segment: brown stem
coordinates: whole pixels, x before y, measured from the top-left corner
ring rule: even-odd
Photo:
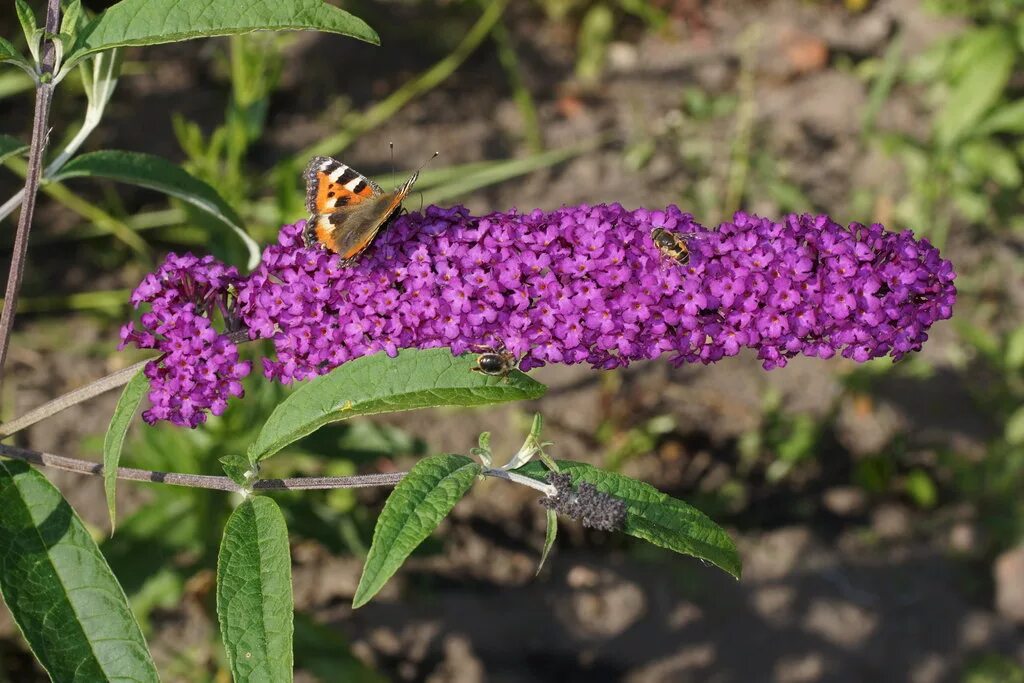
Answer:
[[[52,77],[55,71],[57,50],[52,37],[59,32],[61,13],[59,0],[48,0],[40,67],[40,77],[36,92],[36,98],[27,174],[24,190],[24,197],[20,211],[3,308],[0,314],[0,384],[4,378],[3,369],[5,362],[24,270],[30,231],[42,167],[42,160],[48,137],[48,122],[53,92]]]
[[[253,484],[253,490],[299,490],[361,488],[396,485],[408,473],[402,472],[334,477],[304,477],[280,479],[258,479]],[[231,492],[239,492],[244,490],[228,477],[165,472],[123,467],[118,467],[117,479],[143,481],[196,488],[219,490]],[[103,476],[103,464],[94,462],[0,444],[0,456],[26,461],[38,465],[89,475]]]
[[[57,413],[112,389],[125,385],[149,362],[158,361],[163,356],[159,356],[138,363],[100,378],[84,386],[56,398],[10,421],[0,424],[0,440],[7,437]],[[228,334],[231,342],[237,344],[249,341],[248,330],[240,330]]]

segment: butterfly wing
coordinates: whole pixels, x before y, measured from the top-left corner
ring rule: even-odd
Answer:
[[[330,249],[334,231],[344,221],[339,221],[364,202],[371,201],[384,193],[378,185],[353,169],[330,157],[316,156],[309,162],[304,174],[307,189],[306,203],[310,216],[303,236],[307,247],[319,242]]]
[[[354,258],[368,246],[380,230],[396,214],[418,177],[418,172],[414,172],[404,184],[392,192],[376,195],[353,208],[349,214],[339,213],[332,214],[331,219],[337,226],[334,236],[334,243],[327,246],[347,260]]]

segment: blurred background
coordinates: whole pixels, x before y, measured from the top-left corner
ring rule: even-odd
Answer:
[[[954,319],[937,325],[923,352],[896,364],[800,359],[770,374],[750,355],[678,370],[659,360],[612,373],[552,366],[533,373],[552,388],[542,401],[490,410],[415,412],[323,430],[268,463],[267,476],[404,469],[425,453],[467,452],[483,429],[493,431],[496,452],[516,450],[534,410],[544,413],[551,454],[616,468],[700,507],[736,535],[745,565],[742,582],[687,557],[565,523],[543,573],[533,578],[543,539],[543,512],[532,493],[491,480],[476,488],[373,603],[353,613],[349,604],[385,491],[277,493],[290,521],[297,615],[296,658],[300,681],[779,681],[1024,682],[1024,201],[1024,5],[1018,0],[528,0],[505,3],[404,1],[344,3],[380,33],[381,48],[321,34],[259,34],[127,51],[116,92],[83,150],[122,149],[164,155],[216,187],[262,244],[274,239],[278,226],[304,217],[300,170],[314,153],[336,155],[386,186],[440,150],[405,206],[463,203],[476,212],[617,201],[630,208],[676,203],[710,226],[741,208],[774,217],[788,211],[827,212],[840,222],[876,221],[932,239],[955,264],[960,295]],[[245,256],[227,231],[187,206],[152,191],[82,179],[48,184],[41,197],[2,405],[5,420],[146,356],[115,350],[129,292],[168,250],[210,252],[241,265]],[[118,533],[101,546],[133,603],[166,681],[228,681],[213,609],[215,554],[231,498],[217,493],[123,482]],[[122,464],[171,471],[217,473],[219,455],[241,452],[285,390],[253,373],[244,399],[202,429],[133,426]],[[14,443],[77,457],[98,458],[117,391],[60,414],[20,434]],[[27,140],[32,113],[30,84],[16,69],[0,70],[0,132]],[[48,472],[101,540],[110,533],[99,480]],[[44,681],[5,610],[0,615],[0,681]],[[75,74],[59,88],[51,119],[55,144],[74,135],[87,103]],[[20,189],[25,160],[13,155],[0,170],[0,200]],[[0,231],[0,265],[6,270],[14,228],[10,217]],[[18,23],[7,6],[0,15],[2,35],[14,40]]]

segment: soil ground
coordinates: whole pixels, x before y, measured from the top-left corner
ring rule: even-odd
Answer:
[[[582,368],[542,368],[535,376],[552,388],[536,405],[486,410],[408,413],[386,419],[423,438],[429,452],[467,452],[483,429],[494,432],[497,450],[514,451],[527,412],[542,411],[555,456],[597,461],[608,448],[593,436],[609,420],[625,431],[657,416],[670,416],[673,427],[649,450],[626,461],[624,471],[685,499],[711,495],[740,471],[739,440],[762,422],[764,395],[778,392],[786,409],[829,421],[828,448],[799,476],[780,484],[754,480],[741,503],[714,515],[737,535],[745,566],[739,583],[696,561],[563,525],[558,545],[540,577],[533,576],[543,534],[543,513],[532,496],[493,481],[477,488],[441,528],[442,553],[413,559],[375,601],[354,614],[349,606],[360,563],[303,540],[293,547],[296,606],[348,637],[357,656],[394,680],[442,682],[597,681],[911,681],[922,683],[958,680],[971,658],[993,652],[1024,662],[1024,634],[994,611],[987,572],[957,554],[976,531],[969,510],[949,505],[925,514],[898,497],[870,498],[849,483],[853,464],[900,433],[925,456],[940,443],[978,449],[991,426],[971,409],[962,376],[943,370],[952,332],[940,324],[924,352],[939,370],[925,380],[893,379],[869,399],[842,393],[851,364],[799,359],[783,370],[766,373],[752,357],[731,358],[711,368],[674,369],[662,361],[640,364],[609,378]],[[607,201],[656,207],[680,201],[704,171],[687,164],[669,131],[690,86],[715,94],[735,93],[748,55],[753,54],[753,145],[817,207],[843,220],[874,220],[876,216],[851,216],[851,187],[900,194],[899,169],[859,137],[868,88],[851,65],[882,55],[898,31],[911,55],[957,26],[926,13],[915,0],[881,0],[859,15],[846,12],[838,2],[679,2],[681,20],[667,33],[636,32],[613,44],[606,77],[592,90],[572,89],[572,36],[542,21],[533,4],[512,5],[510,20],[550,148],[612,131],[618,141],[555,168],[475,193],[463,201],[475,211]],[[394,141],[404,167],[439,148],[446,164],[525,154],[517,112],[495,56],[485,48],[450,80],[358,140],[344,158],[370,174],[389,168],[388,141]],[[285,90],[271,108],[271,138],[255,155],[268,162],[329,132],[322,119],[310,115],[317,91],[345,89],[363,107],[430,62],[417,46],[378,50],[320,36],[300,39],[285,68]],[[209,54],[191,44],[146,51],[152,72],[125,80],[116,97],[115,120],[101,131],[99,144],[181,157],[170,129],[169,110],[215,122],[224,104],[222,86],[201,77]],[[23,323],[21,340],[41,340],[13,352],[16,414],[110,370],[110,363],[77,360],[114,332],[83,316],[71,344],[53,343],[50,324],[37,318]],[[35,448],[75,455],[82,435],[102,433],[115,398],[109,396],[33,428],[24,440]],[[191,604],[164,614],[149,642],[164,662],[185,649],[208,647],[210,615]],[[907,131],[927,124],[919,93],[898,88],[879,112],[880,125]],[[81,515],[101,529],[106,526],[99,483],[54,475]],[[733,116],[701,129],[713,152],[710,173],[720,173],[735,133]],[[94,279],[72,265],[58,272],[43,265],[31,288],[50,277],[68,292]],[[648,162],[637,171],[623,162],[632,141],[654,139]],[[381,77],[361,68],[352,83],[321,64],[378,64]],[[748,208],[775,215],[778,201],[768,195],[750,197]],[[131,273],[110,276],[111,286],[133,286]],[[137,105],[154,108],[139,127]]]

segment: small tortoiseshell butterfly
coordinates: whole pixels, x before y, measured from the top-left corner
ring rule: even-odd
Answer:
[[[331,251],[337,253],[347,262],[351,262],[369,245],[380,230],[396,213],[419,176],[419,170],[413,173],[406,182],[391,192],[384,192],[381,187],[353,169],[330,157],[317,156],[310,161],[305,172],[307,191],[307,208],[310,214],[303,235],[306,246],[310,247],[318,242]]]

